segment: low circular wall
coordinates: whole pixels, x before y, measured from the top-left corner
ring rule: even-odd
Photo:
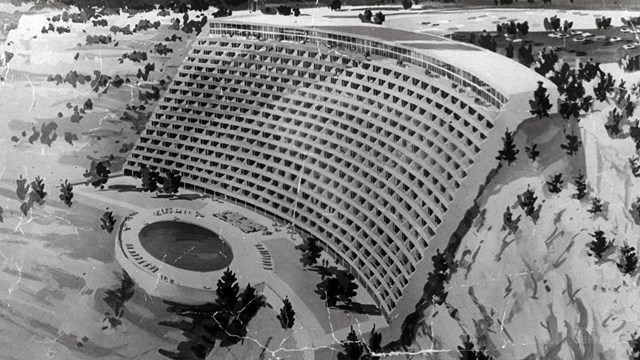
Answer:
[[[162,260],[163,256],[153,256],[141,242],[139,235],[141,230],[152,224],[162,222],[174,222],[182,224],[193,224],[217,235],[224,233],[225,239],[220,238],[229,248],[229,255],[233,251],[247,259],[252,259],[259,256],[255,248],[251,251],[250,247],[251,243],[246,243],[242,232],[229,224],[217,218],[210,213],[186,209],[168,207],[129,215],[122,221],[116,238],[115,251],[115,257],[120,266],[128,273],[138,286],[145,290],[150,295],[177,302],[189,304],[196,304],[210,302],[215,298],[215,287],[227,266],[235,272],[249,270],[242,266],[238,267],[234,261],[225,262],[224,267],[216,266],[216,270],[209,271],[204,266],[197,270],[174,266]]]

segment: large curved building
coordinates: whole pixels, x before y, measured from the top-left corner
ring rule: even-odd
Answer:
[[[280,16],[246,15],[221,20],[216,18],[196,41],[126,163],[126,173],[136,173],[143,164],[159,170],[181,171],[185,187],[228,197],[289,222],[321,240],[330,254],[354,273],[376,301],[388,319],[399,311],[411,310],[422,293],[429,264],[425,260],[429,246],[446,244],[489,173],[496,165],[495,157],[505,128],[515,129],[529,114],[529,103],[538,81],[543,81],[554,99],[553,85],[532,71],[504,57],[479,48],[433,36],[372,25],[335,25],[341,21],[327,21],[306,28],[293,23],[305,19]]]

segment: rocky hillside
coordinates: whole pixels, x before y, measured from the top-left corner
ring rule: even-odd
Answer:
[[[639,330],[640,308],[638,304],[638,272],[628,251],[623,255],[623,245],[639,248],[638,225],[632,216],[632,204],[640,194],[640,180],[632,174],[629,158],[637,156],[635,144],[630,134],[636,116],[623,121],[620,134],[612,138],[605,128],[608,114],[616,106],[613,92],[605,103],[597,103],[593,111],[581,117],[578,123],[562,119],[559,115],[549,119],[532,119],[522,124],[515,133],[515,143],[519,151],[516,162],[503,165],[477,201],[480,213],[464,237],[455,257],[456,267],[446,288],[448,296],[444,304],[431,306],[425,319],[421,322],[415,349],[434,359],[462,359],[460,348],[479,350],[496,359],[629,359],[634,333]],[[536,194],[535,213],[530,217],[520,205],[519,198],[529,187]],[[567,143],[566,134],[580,134],[582,145],[577,153],[570,155],[560,146]],[[586,195],[578,200],[574,179],[579,173],[586,174]],[[555,174],[563,174],[559,193],[550,192],[547,183]],[[534,161],[528,158],[524,148],[536,142],[541,155]],[[629,90],[633,79],[612,67],[604,69],[626,79]],[[602,200],[602,211],[593,214],[593,202],[596,197]],[[511,230],[505,225],[504,214],[508,208],[512,214]],[[602,231],[601,247],[591,246],[597,231]],[[637,92],[631,91],[633,102],[637,102]]]

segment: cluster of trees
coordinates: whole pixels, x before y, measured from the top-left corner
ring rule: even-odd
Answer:
[[[116,34],[120,32],[121,33],[124,35],[132,35],[133,33],[130,27],[130,24],[128,24],[124,27],[117,26],[115,25],[111,26],[110,31]]]
[[[339,302],[347,306],[351,306],[353,298],[357,295],[358,284],[355,281],[355,276],[349,272],[345,270],[338,269],[331,274],[331,275],[318,285],[318,291],[328,307],[335,307]]]
[[[342,4],[340,0],[332,0],[329,5],[330,10],[332,11],[336,10],[340,10]]]
[[[70,70],[63,78],[61,74],[56,74],[55,76],[51,75],[47,78],[47,81],[56,83],[57,86],[63,83],[67,83],[71,85],[75,88],[79,84],[83,85],[91,80],[91,75],[83,75],[78,73],[74,70]]]
[[[364,342],[364,340],[358,337],[358,335],[352,326],[345,340],[341,341],[340,346],[341,344],[342,349],[337,355],[337,360],[379,360],[382,349],[381,344],[382,340],[382,336],[380,332],[376,332],[375,325],[372,329],[368,344]]]
[[[180,19],[174,19],[169,29],[176,30],[181,30],[187,34],[192,33],[198,34],[207,23],[207,16],[202,16],[200,20],[190,20],[188,13],[183,14],[182,28],[180,28],[180,23],[181,23]],[[229,10],[229,16],[231,13]]]
[[[91,161],[90,168],[86,170],[83,176],[88,179],[86,183],[87,185],[91,185],[96,188],[100,188],[103,189],[108,180],[111,173],[111,169],[112,165],[109,159],[100,161],[95,159]]]
[[[83,85],[89,83],[94,92],[99,92],[101,88],[104,88],[103,93],[105,93],[110,85],[118,88],[125,83],[129,83],[130,79],[122,79],[118,74],[114,77],[101,73],[99,70],[94,70],[94,76],[93,81],[91,76],[77,73],[75,70],[70,71],[63,78],[60,74],[50,75],[47,79],[48,82],[55,82],[57,86],[63,83],[67,83],[71,85],[75,88],[78,84]]]
[[[640,26],[640,17],[631,17],[627,19],[627,18],[622,17],[621,20],[622,24],[629,27],[635,27]]]
[[[611,25],[612,20],[610,17],[608,18],[604,16],[595,19],[595,22],[597,29],[606,29],[610,27]]]
[[[557,15],[544,19],[543,24],[545,31],[561,31],[565,32],[569,31],[572,27],[573,23],[566,20],[563,23]]]
[[[152,84],[152,88],[151,91],[148,91],[140,90],[138,94],[138,100],[143,103],[147,104],[152,101],[156,101],[160,99],[160,89]],[[146,109],[143,105],[139,105],[139,109],[143,110]],[[146,78],[143,79],[146,80]]]
[[[264,9],[263,10],[264,13],[273,15],[277,14],[285,16],[289,16],[292,14],[296,17],[300,16],[300,10],[298,6],[294,8],[284,5],[280,5],[280,6],[273,8],[275,7],[268,7]]]
[[[640,64],[637,60],[637,56],[631,56],[627,54],[618,59],[618,66],[626,72],[634,72],[640,70]]]
[[[167,37],[166,36],[165,41],[170,42],[182,41],[182,37],[178,37],[176,34],[172,34],[172,36],[171,37]]]
[[[366,23],[371,23],[379,25],[383,24],[385,20],[385,16],[382,12],[378,11],[375,15],[370,11],[372,10],[367,9],[362,13],[358,15],[359,18],[361,22]]]
[[[153,29],[157,30],[160,26],[161,25],[160,21],[156,21],[152,23],[150,20],[145,19],[141,19],[135,26],[133,30],[133,32],[144,31],[151,29]]]
[[[295,247],[302,252],[301,261],[305,267],[312,266],[317,264],[318,260],[321,256],[322,248],[319,243],[317,239],[313,237],[309,237],[304,239],[301,245]]]
[[[94,70],[94,77],[90,84],[92,91],[98,93],[103,87],[102,93],[106,93],[109,87],[114,86],[112,87],[119,88],[124,84],[131,82],[128,78],[123,80],[119,75],[115,75],[115,77],[106,74],[102,74],[99,70]]]
[[[485,30],[483,30],[483,31],[477,38],[474,36],[470,37],[470,41],[474,40],[477,45],[484,48],[494,52],[496,52],[497,48],[497,43],[493,36]]]
[[[514,38],[518,33],[522,36],[526,36],[529,32],[529,25],[527,20],[522,23],[511,20],[510,22],[501,23],[496,25],[496,31],[500,34],[504,33]]]
[[[178,193],[181,183],[182,176],[178,172],[172,171],[165,171],[162,175],[158,172],[152,170],[142,164],[140,171],[141,187],[143,191],[154,192],[162,192],[168,194],[173,194]]]
[[[134,62],[139,62],[146,61],[148,58],[147,52],[134,50],[133,52],[123,54],[121,60],[128,59]]]
[[[605,234],[602,230],[597,230],[590,234],[589,234],[593,239],[587,244],[589,251],[589,256],[594,256],[599,262],[607,255],[615,252],[615,247],[612,240],[608,240]],[[638,267],[638,257],[635,248],[631,246],[625,241],[618,249],[618,259],[616,264],[621,273],[625,275],[635,273]]]
[[[104,27],[108,26],[108,21],[105,19],[101,19],[97,20],[93,20],[92,23],[93,27]]]
[[[527,46],[523,41],[518,49],[517,56],[518,61],[525,66],[530,67],[534,63],[535,59],[533,53],[533,47],[530,42]],[[513,48],[514,48],[511,42],[507,47],[506,52],[506,56],[513,59]]]
[[[460,353],[460,360],[494,360],[494,358],[486,353],[486,349],[484,346],[480,346],[476,349],[469,335],[467,335],[463,342],[462,346],[458,346],[458,350]]]
[[[42,35],[43,34],[47,34],[49,32],[56,32],[59,34],[66,33],[70,33],[70,27],[60,26],[55,27],[52,23],[48,23],[48,27],[43,26],[41,30]]]
[[[87,35],[86,40],[86,45],[101,44],[109,44],[113,41],[111,35],[106,35],[108,36],[102,35]]]
[[[187,341],[178,346],[178,350],[187,348],[200,358],[204,359],[217,340],[221,346],[227,346],[235,344],[247,336],[247,327],[249,323],[266,304],[265,296],[258,293],[254,287],[249,284],[241,291],[234,272],[227,269],[218,281],[216,289],[216,297],[213,302],[201,305],[190,305],[171,303],[168,311],[191,319]],[[161,349],[159,353],[169,358],[186,358],[177,353]],[[174,323],[161,322],[160,325],[175,326]]]
[[[609,74],[606,80],[601,81],[598,86],[602,88],[600,91],[605,99],[610,98],[608,94],[612,94],[615,107],[608,113],[605,128],[610,137],[614,138],[622,136],[623,125],[628,125],[629,135],[635,143],[637,151],[640,147],[640,129],[637,120],[631,123],[631,119],[634,114],[636,107],[635,102],[631,100],[631,95],[627,89],[624,81],[621,81],[620,85],[614,88],[615,82]]]
[[[232,15],[232,10],[228,9],[225,7],[220,7],[217,11],[212,14],[214,18],[227,17]]]
[[[574,198],[579,200],[583,198],[587,195],[587,186],[584,175],[580,172],[573,178],[576,192],[571,196]],[[553,175],[550,180],[546,182],[547,188],[551,193],[556,194],[560,193],[562,190],[562,186],[564,182],[562,178],[562,173],[558,173]],[[594,197],[592,204],[592,209],[590,209],[590,212],[597,213],[602,211],[602,204],[600,198]]]

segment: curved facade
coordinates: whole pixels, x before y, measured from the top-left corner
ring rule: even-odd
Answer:
[[[503,57],[466,45],[396,30],[363,26],[303,28],[223,21],[209,23],[209,33],[198,38],[159,105],[128,160],[125,172],[136,173],[142,164],[155,169],[181,171],[185,187],[232,198],[287,221],[323,241],[328,252],[352,271],[375,299],[388,318],[402,302],[411,308],[421,293],[426,272],[420,271],[428,247],[447,241],[495,163],[495,155],[505,128],[514,129],[528,114],[528,102],[540,78],[521,67],[534,82],[514,91],[517,84],[489,84],[481,75],[445,61],[456,57],[455,52],[469,52],[470,59]]]

